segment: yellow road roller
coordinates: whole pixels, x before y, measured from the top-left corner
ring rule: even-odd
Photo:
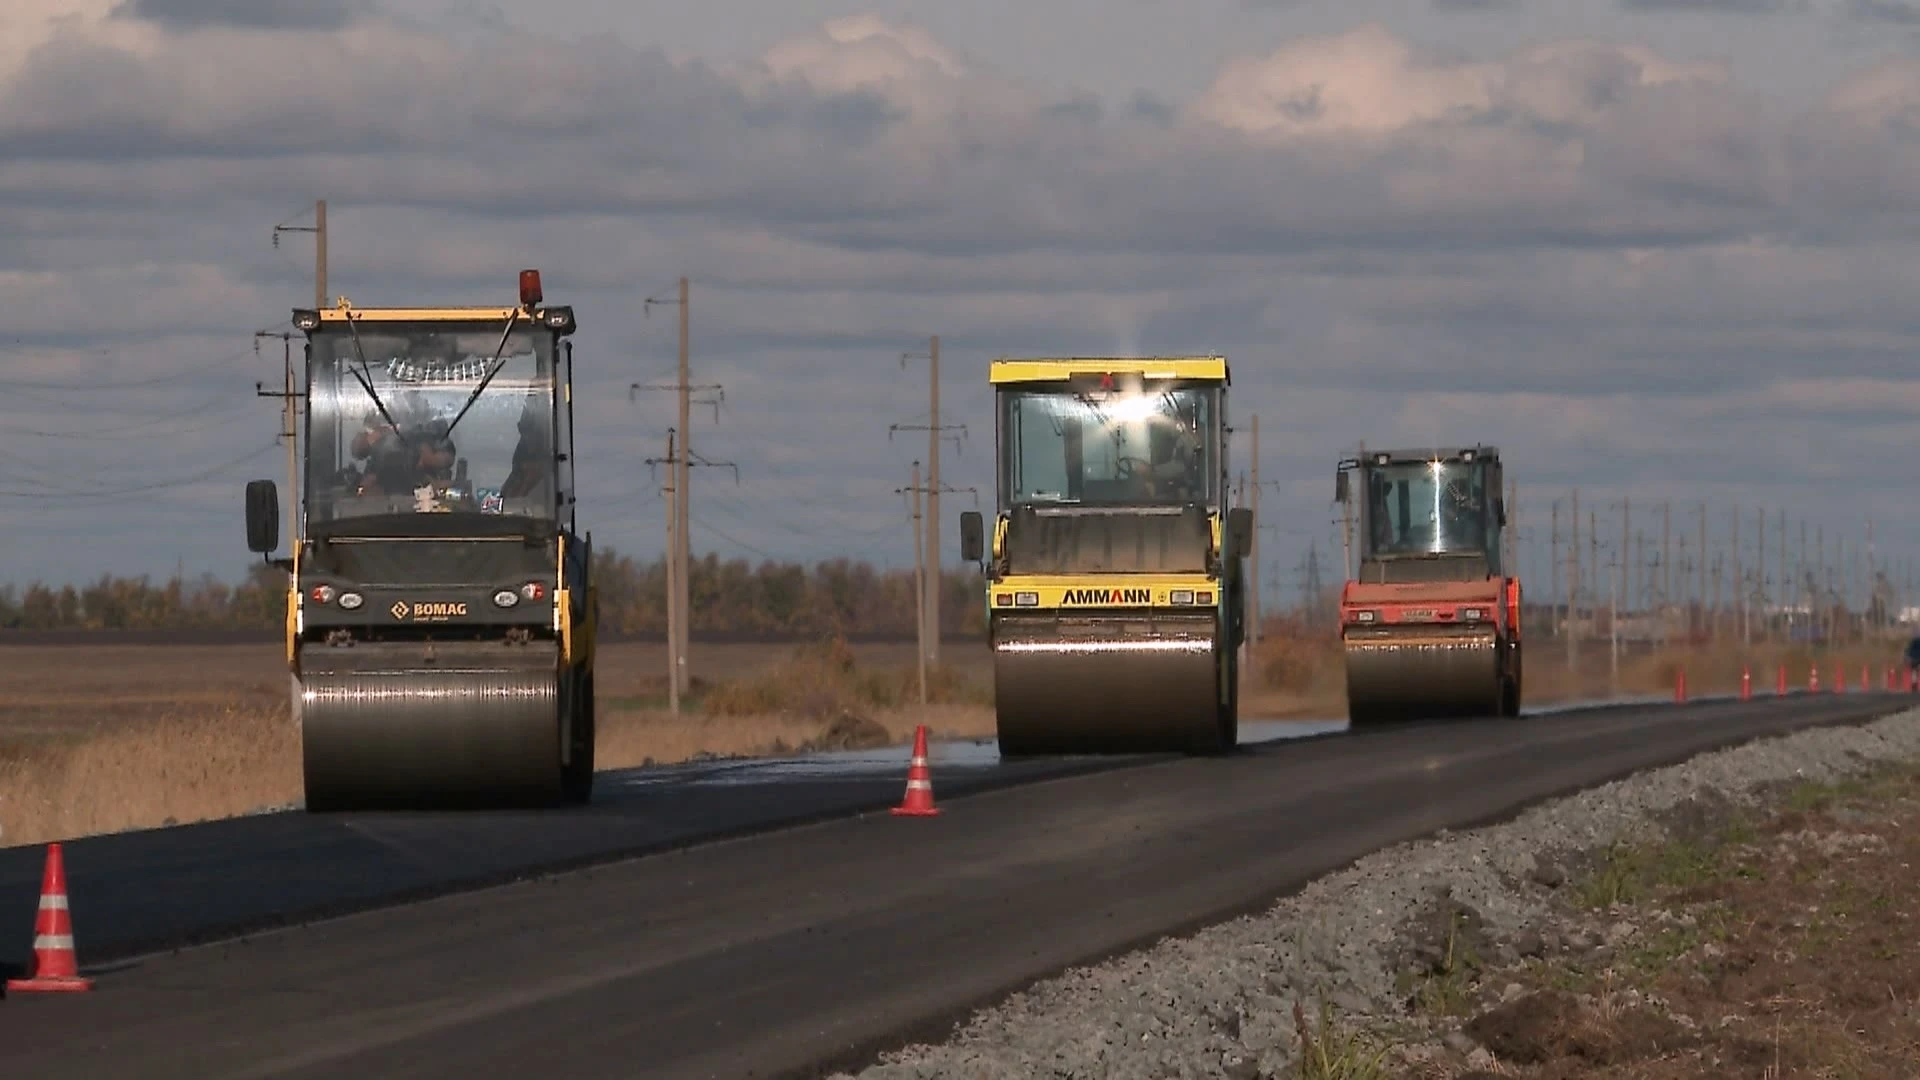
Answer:
[[[997,507],[990,542],[980,512],[961,514],[962,557],[982,565],[993,660],[999,749],[1002,756],[1152,752],[1225,753],[1238,743],[1238,650],[1245,637],[1244,559],[1254,530],[1251,511],[1230,505],[1228,454],[1229,363],[1222,356],[998,359],[989,366],[996,397]]]
[[[554,805],[589,801],[594,773],[594,659],[597,598],[591,579],[591,537],[578,533],[574,508],[571,307],[545,305],[539,272],[521,274],[518,303],[483,307],[357,308],[343,296],[332,309],[293,311],[293,324],[305,334],[304,482],[286,558],[266,560],[288,571],[285,654],[292,674],[292,712],[301,734],[308,811]],[[274,481],[257,479],[246,487],[249,548],[266,558],[279,547],[280,505]]]
[[[1500,454],[1494,446],[1473,446],[1423,450],[1375,451],[1339,462],[1335,498],[1344,505],[1358,504],[1359,564],[1356,576],[1344,584],[1341,600],[1341,624],[1350,724],[1468,716],[1519,716],[1522,684],[1520,579],[1502,564],[1502,539],[1506,525]]]

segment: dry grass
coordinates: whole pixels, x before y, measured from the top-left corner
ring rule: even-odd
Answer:
[[[1548,639],[1528,642],[1524,660],[1524,705],[1533,706],[1624,697],[1673,695],[1679,673],[1685,670],[1689,697],[1739,692],[1743,666],[1750,671],[1754,696],[1773,694],[1780,665],[1786,666],[1789,690],[1806,689],[1810,670],[1818,663],[1820,690],[1831,691],[1843,673],[1847,690],[1859,690],[1863,665],[1873,689],[1881,689],[1888,666],[1898,664],[1901,641],[1853,643],[1832,649],[1757,642],[1749,649],[1733,643],[1671,646],[1654,652],[1622,653],[1616,682],[1606,642],[1582,643],[1574,665],[1569,664],[1563,642]],[[1263,717],[1345,716],[1345,671],[1337,641],[1329,636],[1269,632],[1246,667],[1245,708]]]
[[[0,655],[0,845],[35,844],[57,839],[227,817],[296,803],[301,797],[299,741],[287,715],[287,681],[281,651],[275,646],[106,646],[7,647]],[[664,646],[621,644],[604,646],[597,678],[600,720],[598,763],[603,769],[682,761],[707,756],[753,756],[904,743],[921,722],[940,738],[992,735],[985,648],[949,647],[948,667],[934,681],[930,707],[918,708],[911,646],[699,646],[693,652],[694,691],[677,717],[666,710]]]
[[[278,647],[272,646],[12,646],[0,651],[0,844],[11,845],[229,816],[295,803],[301,798],[298,739],[286,716],[287,679]],[[598,676],[601,768],[617,768],[718,756],[754,756],[904,743],[922,722],[938,737],[988,737],[993,731],[990,658],[984,644],[947,644],[925,708],[919,707],[913,645],[697,646],[691,661],[694,686],[677,717],[666,710],[664,646],[622,643],[603,647]],[[1247,668],[1243,712],[1249,719],[1344,716],[1344,670],[1334,641],[1277,634],[1267,637]],[[1671,694],[1676,668],[1685,665],[1692,694],[1736,691],[1743,654],[1734,649],[1697,649],[1623,659],[1619,694]],[[1605,649],[1588,649],[1577,677],[1566,668],[1563,650],[1542,643],[1527,656],[1527,703],[1610,697]],[[1848,687],[1856,689],[1862,662],[1871,666],[1876,683],[1898,646],[1887,644],[1841,650],[1821,657],[1822,687],[1830,690],[1836,666],[1846,666]],[[1803,686],[1812,656],[1803,650],[1756,647],[1749,656],[1756,694],[1772,693],[1774,665],[1787,662],[1793,686]]]

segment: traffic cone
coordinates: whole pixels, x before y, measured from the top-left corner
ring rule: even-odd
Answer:
[[[1819,674],[1817,664],[1810,666],[1809,673],[1809,692],[1817,693],[1820,689],[1820,685]]]
[[[1678,704],[1687,702],[1686,676],[1683,668],[1677,672],[1674,701]]]
[[[32,978],[7,980],[7,992],[79,992],[91,989],[92,980],[79,977],[67,894],[61,845],[57,842],[48,845],[35,931],[34,947],[36,967]]]
[[[1739,699],[1743,701],[1750,700],[1752,695],[1751,675],[1750,666],[1743,665]]]
[[[895,816],[937,816],[940,812],[934,802],[928,757],[926,729],[924,725],[917,725],[903,803],[890,811]]]
[[[1783,663],[1777,666],[1776,688],[1775,692],[1777,696],[1785,696],[1788,692],[1787,666]]]

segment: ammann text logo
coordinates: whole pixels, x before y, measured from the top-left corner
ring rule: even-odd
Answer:
[[[1109,604],[1145,604],[1151,601],[1151,590],[1147,588],[1076,588],[1066,590],[1062,601],[1067,604],[1092,605]]]

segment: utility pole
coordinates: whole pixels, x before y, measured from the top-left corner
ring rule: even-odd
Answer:
[[[322,199],[315,202],[315,226],[294,226],[282,223],[273,227],[273,247],[279,247],[279,234],[283,232],[310,232],[315,234],[315,310],[322,310],[326,308],[328,256],[326,200]]]
[[[908,498],[914,536],[916,609],[918,657],[919,701],[922,708],[928,704],[927,690],[928,650],[927,646],[928,628],[926,573],[927,550],[923,544],[921,502],[923,487],[920,481],[920,462],[916,459],[912,465],[910,485],[904,492]]]
[[[1610,577],[1610,640],[1611,648],[1610,671],[1610,693],[1617,697],[1619,693],[1619,669],[1620,647],[1619,600],[1624,572],[1624,557],[1618,553],[1612,561]]]
[[[1622,526],[1620,550],[1616,562],[1619,566],[1619,579],[1615,587],[1616,596],[1624,592],[1630,614],[1633,604],[1628,571],[1630,553],[1632,549],[1630,533],[1630,500],[1626,497],[1622,498]],[[1617,632],[1615,649],[1617,653]]]
[[[257,356],[260,338],[280,338],[283,343],[283,389],[278,392],[265,391],[263,383],[256,381],[256,397],[279,398],[283,401],[283,429],[279,436],[286,441],[288,489],[285,504],[285,534],[290,546],[297,542],[299,492],[297,400],[305,397],[304,392],[294,390],[293,368],[290,346],[291,332],[258,331],[255,335],[255,350]]]
[[[938,334],[929,338],[929,422],[925,425],[889,425],[889,439],[895,431],[926,430],[929,440],[927,482],[924,486],[927,525],[924,546],[925,579],[921,587],[928,625],[922,651],[928,665],[937,670],[940,662],[941,613],[940,594],[944,583],[942,578],[940,493],[956,489],[943,487],[940,477],[940,442],[945,430],[958,430],[965,437],[965,425],[940,425],[940,340]],[[902,368],[914,354],[904,352],[901,356]]]
[[[1596,617],[1599,606],[1598,588],[1600,571],[1597,520],[1597,513],[1590,505],[1589,514],[1588,542],[1589,552],[1588,573],[1592,575],[1592,603]]]
[[[666,497],[666,706],[677,718],[680,713],[680,674],[685,668],[684,658],[680,652],[680,607],[673,602],[680,594],[680,561],[674,551],[674,538],[680,535],[680,500],[674,499],[674,465],[681,457],[674,450],[674,435],[677,429],[666,429],[666,457],[647,457],[647,470],[659,465],[668,465],[665,484],[659,492]]]
[[[1305,585],[1307,609],[1307,625],[1317,631],[1323,622],[1321,601],[1323,592],[1320,567],[1317,554],[1317,539],[1311,539],[1307,557],[1306,580]]]
[[[1701,612],[1703,628],[1707,617],[1706,609],[1708,573],[1707,558],[1707,504],[1703,499],[1698,505],[1698,543],[1696,550],[1699,567],[1697,606]]]
[[[1765,569],[1766,524],[1764,508],[1756,508],[1756,537],[1757,552],[1755,568],[1756,597],[1760,607],[1762,634],[1762,641],[1770,639],[1771,617],[1768,608],[1768,593]]]
[[[1622,565],[1621,589],[1630,613],[1634,607],[1634,598],[1631,554],[1631,514],[1630,497],[1622,497],[1622,547],[1619,559]]]
[[[688,658],[690,643],[690,465],[734,468],[736,483],[739,469],[730,462],[709,462],[693,452],[690,435],[690,412],[692,404],[712,405],[717,424],[720,403],[724,401],[724,387],[714,384],[695,386],[690,379],[690,312],[689,279],[679,277],[677,300],[664,300],[653,297],[643,298],[643,316],[655,305],[678,305],[678,376],[675,384],[631,384],[630,401],[635,391],[673,390],[677,396],[677,425],[679,448],[670,463],[673,472],[674,522],[670,555],[678,569],[669,603],[672,610],[677,661],[674,678],[680,690],[690,689]],[[715,399],[694,401],[695,392],[715,392]]]
[[[1550,600],[1551,617],[1549,621],[1550,626],[1557,622],[1559,611],[1559,590],[1561,561],[1559,553],[1560,537],[1559,514],[1559,499],[1553,499],[1551,505],[1550,550],[1548,577],[1551,583]]]
[[[1579,563],[1578,494],[1577,487],[1571,494],[1570,534],[1567,571],[1569,595],[1567,621],[1567,664],[1570,672],[1578,672],[1578,653],[1576,621],[1579,596],[1580,570]]]
[[[1255,525],[1253,530],[1248,561],[1247,618],[1246,646],[1249,650],[1257,646],[1260,634],[1259,548],[1260,522],[1259,508],[1260,490],[1259,467],[1259,419],[1257,413],[1251,415],[1251,438],[1250,463],[1252,478],[1252,492],[1250,509]],[[1310,602],[1317,605],[1317,596]]]
[[[672,715],[680,715],[680,674],[684,667],[681,656],[677,605],[679,572],[675,541],[677,534],[677,501],[674,485],[674,472],[670,467],[668,481],[661,491],[666,497],[665,592],[665,609],[667,625],[669,706]],[[671,465],[678,460],[675,444],[676,429],[669,428],[667,435],[667,452],[665,458],[650,458],[645,461],[651,468],[662,463]]]
[[[1778,565],[1779,571],[1778,578],[1783,608],[1786,604],[1787,566],[1787,542],[1785,508],[1781,508],[1778,513]],[[1791,639],[1792,613],[1789,609],[1786,613],[1786,619],[1783,629],[1786,641]]]
[[[678,315],[678,429],[682,434],[682,451],[675,460],[675,495],[681,506],[675,517],[675,545],[681,573],[677,580],[675,601],[678,607],[678,667],[674,681],[690,690],[690,674],[687,667],[687,654],[690,648],[690,552],[689,503],[690,485],[688,459],[691,453],[690,425],[689,318],[689,285],[687,277],[679,278]]]
[[[938,334],[930,337],[929,364],[929,470],[926,496],[927,514],[925,545],[925,580],[923,586],[926,609],[926,630],[925,663],[938,670],[941,630],[940,604],[942,583],[940,492],[939,418],[940,390]],[[924,675],[922,680],[924,705]]]
[[[1664,617],[1666,608],[1672,604],[1672,597],[1671,526],[1670,517],[1671,505],[1669,500],[1662,502],[1662,518],[1663,524],[1661,558],[1661,602]]]
[[[1732,519],[1732,540],[1734,552],[1734,586],[1742,632],[1742,643],[1745,648],[1751,648],[1751,618],[1750,593],[1746,586],[1744,555],[1740,546],[1739,531],[1740,517],[1736,506]]]

